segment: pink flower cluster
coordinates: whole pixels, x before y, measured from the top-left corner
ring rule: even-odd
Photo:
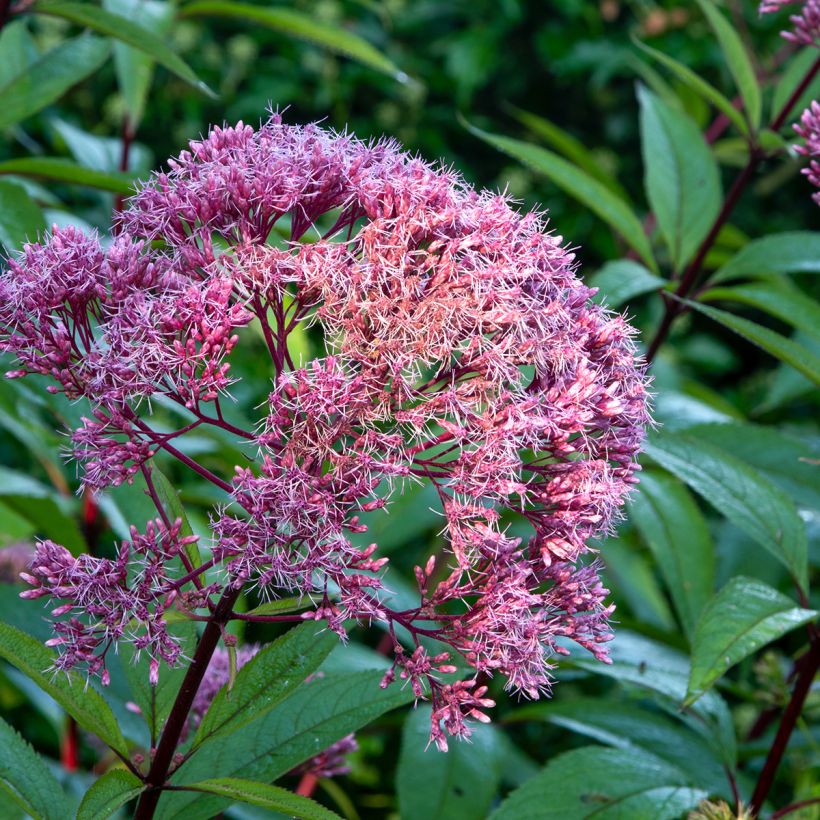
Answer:
[[[805,145],[795,147],[797,152],[810,159],[809,164],[802,172],[816,188],[820,188],[820,103],[813,101],[810,107],[804,111],[800,123],[795,125],[795,131],[805,140]],[[820,190],[812,196],[814,201],[820,204]]]
[[[801,6],[799,12],[790,16],[789,19],[793,27],[792,31],[783,31],[782,35],[784,39],[799,45],[816,46],[820,38],[820,0],[764,0],[760,5],[759,10],[761,14],[776,13],[787,7],[797,5]]]
[[[626,321],[589,301],[594,292],[577,279],[575,259],[537,213],[520,214],[502,195],[472,190],[453,173],[412,158],[390,142],[366,143],[312,126],[287,126],[275,115],[262,127],[215,128],[142,188],[121,216],[118,235],[108,248],[72,229],[57,230],[42,244],[29,246],[0,281],[0,340],[20,361],[10,376],[45,373],[71,398],[86,397],[93,410],[72,439],[85,486],[100,489],[150,475],[151,456],[163,449],[229,495],[212,516],[214,561],[173,580],[158,575],[146,589],[123,573],[131,551],[102,571],[43,544],[30,577],[37,594],[49,593],[92,615],[91,640],[61,632],[64,667],[83,659],[96,671],[98,646],[122,638],[127,618],[156,634],[167,599],[192,586],[188,609],[213,610],[217,585],[203,586],[206,570],[219,562],[231,589],[255,584],[266,597],[299,594],[315,604],[309,614],[344,636],[344,620],[383,621],[393,637],[395,664],[383,683],[399,677],[433,703],[432,739],[446,748],[446,734],[469,735],[468,718],[483,720],[491,701],[477,675],[503,674],[510,688],[536,698],[549,689],[552,658],[574,641],[605,661],[609,613],[595,563],[580,563],[589,539],[608,531],[634,481],[635,461],[648,420],[646,376]],[[350,536],[367,530],[360,516],[388,506],[392,496],[419,482],[435,486],[447,549],[416,570],[420,603],[410,610],[393,611],[381,585],[385,562],[376,544],[360,549]],[[253,432],[227,423],[221,407],[231,387],[230,354],[251,321],[258,323],[269,352],[273,388]],[[175,446],[175,438],[202,425],[215,425],[256,448],[257,455],[229,476],[217,476]],[[293,362],[287,338],[303,322],[322,332],[327,354],[310,362]],[[168,434],[150,426],[151,397],[183,406],[194,420]],[[454,682],[452,652],[462,654],[476,675]],[[518,518],[530,525],[529,541],[508,534],[508,524]],[[159,574],[169,546],[151,553]],[[160,639],[152,657],[169,660]]]

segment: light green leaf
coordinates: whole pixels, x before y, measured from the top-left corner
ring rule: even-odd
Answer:
[[[216,737],[229,735],[251,722],[259,719],[280,703],[317,669],[339,640],[336,635],[315,622],[307,622],[290,630],[258,653],[239,670],[231,691],[226,687],[220,689],[202,720],[193,741],[193,749]]]
[[[195,0],[181,8],[180,17],[186,18],[206,16],[234,18],[265,27],[286,35],[302,39],[352,59],[362,64],[405,82],[406,77],[391,60],[367,41],[347,30],[323,23],[313,17],[286,8],[254,5],[223,0]]]
[[[780,114],[794,93],[809,73],[818,55],[814,48],[801,48],[790,58],[775,89],[772,101],[770,120],[775,120]],[[812,81],[804,91],[800,98],[792,107],[792,111],[799,112],[809,107],[812,101],[820,98],[820,75],[815,75]],[[791,136],[791,119],[787,118],[786,122]]]
[[[180,537],[188,537],[194,534],[183,505],[180,500],[178,492],[167,478],[153,462],[149,467],[151,477],[158,496],[168,516],[172,522],[181,520]],[[185,551],[190,562],[194,568],[200,567],[202,561],[196,541],[186,545]]]
[[[117,137],[103,137],[92,134],[57,117],[52,117],[49,124],[58,134],[77,163],[92,170],[104,173],[118,172],[121,163],[123,151],[123,140]],[[147,173],[153,164],[151,154],[145,146],[137,142],[131,142],[128,154],[128,166],[126,173],[133,174],[140,170]]]
[[[112,748],[123,755],[128,755],[128,748],[111,710],[96,690],[86,686],[75,674],[57,673],[53,670],[54,657],[45,646],[35,639],[4,623],[0,623],[0,656],[18,668],[56,701],[85,729],[95,734]]]
[[[213,92],[200,80],[189,66],[156,35],[151,31],[125,17],[110,12],[98,6],[85,3],[63,2],[59,0],[37,0],[31,10],[37,13],[64,19],[125,43],[145,53],[174,74],[197,89],[213,96]]]
[[[670,477],[657,472],[646,471],[641,474],[640,490],[631,501],[630,518],[640,532],[644,541],[650,549],[671,594],[678,616],[686,634],[691,639],[702,608],[711,597],[715,579],[715,553],[714,546],[703,516],[685,486]]]
[[[747,117],[753,130],[760,126],[762,108],[761,93],[752,61],[739,35],[735,29],[715,7],[711,0],[697,0],[698,3],[719,41],[730,71],[733,76],[743,101]]]
[[[26,242],[34,242],[45,233],[46,227],[45,221],[42,211],[32,200],[23,187],[6,181],[0,181],[0,241],[8,253],[19,251]]]
[[[64,820],[69,810],[64,792],[41,756],[8,724],[0,718],[0,792],[4,792],[27,814],[39,820]]]
[[[28,69],[29,65],[35,61],[38,55],[35,45],[24,20],[12,20],[5,25],[0,33],[0,87]]]
[[[649,46],[635,39],[635,44],[648,55],[668,68],[677,78],[705,100],[713,105],[727,117],[738,129],[743,135],[748,135],[749,131],[748,126],[741,114],[728,98],[686,66],[668,55]]]
[[[0,129],[15,124],[38,112],[60,98],[71,88],[96,71],[106,60],[110,51],[110,45],[106,40],[89,35],[82,35],[77,38],[66,40],[43,55],[25,71],[8,82],[0,89]]]
[[[817,611],[800,608],[791,599],[760,581],[740,576],[732,578],[705,609],[697,627],[692,655],[692,665],[687,694],[687,703],[693,702],[711,687],[732,666],[793,629],[813,621],[818,615]]]
[[[134,775],[125,769],[116,768],[109,770],[96,780],[84,796],[77,812],[76,820],[105,820],[130,800],[138,796],[145,788],[144,784]]]
[[[598,288],[599,292],[594,300],[612,309],[616,309],[635,298],[650,292],[657,291],[666,286],[666,281],[650,272],[645,266],[633,260],[623,259],[608,262],[590,278],[588,283],[590,287]]]
[[[567,193],[581,202],[615,230],[641,257],[651,270],[657,270],[649,241],[639,219],[628,204],[597,180],[556,154],[532,144],[486,132],[464,121],[464,125],[476,136],[535,171],[546,176]]]
[[[710,228],[721,207],[722,197],[719,171],[716,162],[698,127],[686,114],[670,106],[643,86],[638,89],[641,112],[640,120],[645,186],[648,199],[667,244],[676,270],[681,270],[694,255]]]
[[[794,231],[769,235],[752,241],[746,245],[711,277],[711,284],[746,277],[765,277],[776,274],[815,272],[820,272],[820,232]]]
[[[790,498],[767,478],[731,453],[692,435],[679,433],[673,434],[655,433],[649,437],[645,451],[653,460],[685,482],[754,541],[771,553],[788,568],[799,584],[804,588],[807,582],[807,542],[805,526]]]
[[[405,722],[396,777],[400,816],[405,820],[485,820],[498,786],[500,771],[500,746],[495,729],[490,726],[476,725],[469,743],[453,740],[447,752],[441,752],[429,742],[431,711],[429,706],[423,706],[410,713]]]
[[[808,297],[797,287],[788,280],[773,280],[766,282],[755,282],[727,287],[712,288],[703,293],[700,298],[707,301],[728,301],[750,306],[769,314],[806,333],[820,335],[820,306],[815,300]]]
[[[11,159],[0,163],[0,175],[17,175],[45,179],[51,181],[69,183],[125,195],[134,194],[134,178],[128,174],[111,172],[103,173],[86,168],[67,160],[49,157]]]
[[[603,820],[676,820],[698,804],[709,793],[694,787],[691,780],[682,770],[643,750],[635,749],[626,754],[620,749],[589,746],[563,753],[552,759],[544,770],[510,795],[491,816],[489,820],[581,820],[592,817]]]
[[[310,604],[309,599],[300,597],[291,597],[293,598],[278,599],[266,602],[248,611],[247,615],[261,616],[286,614],[309,608]]]
[[[303,820],[340,820],[339,815],[310,799],[293,793],[285,789],[267,784],[239,778],[216,778],[198,782],[185,788],[229,798],[233,802],[243,802]]]
[[[707,306],[700,303],[685,300],[686,304],[733,331],[778,359],[790,365],[816,384],[820,386],[820,358],[808,349],[781,335],[763,326],[728,312]]]

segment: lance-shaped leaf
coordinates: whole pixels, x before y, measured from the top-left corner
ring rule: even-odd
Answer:
[[[145,786],[135,775],[124,769],[110,769],[97,780],[85,794],[77,812],[76,820],[105,820],[113,814],[130,800],[136,797],[144,790]]]
[[[42,211],[32,200],[24,188],[19,185],[4,181],[0,181],[0,241],[8,253],[20,250],[24,243],[36,241],[46,230],[45,220]]]
[[[814,620],[819,615],[816,611],[801,608],[785,595],[757,580],[740,576],[733,578],[706,607],[698,624],[692,654],[692,663],[686,703],[692,703],[711,687],[730,668],[762,647],[794,629]]]
[[[807,272],[812,273],[820,272],[820,232],[802,231],[795,231],[769,235],[752,241],[747,244],[712,276],[710,282],[715,283],[741,278],[767,276],[778,274]]]
[[[151,480],[160,502],[169,518],[173,522],[181,520],[180,537],[188,537],[193,535],[193,531],[184,508],[180,500],[178,492],[165,475],[158,469],[154,463],[149,466]],[[196,541],[186,545],[185,551],[190,562],[195,569],[202,564],[201,556]]]
[[[594,299],[612,309],[616,309],[633,299],[644,294],[659,290],[665,287],[666,281],[652,273],[643,265],[633,260],[621,259],[608,262],[597,272],[590,279],[588,283],[590,287],[598,288],[599,292]]]
[[[0,162],[0,175],[16,175],[66,183],[126,195],[134,193],[134,178],[128,174],[114,172],[104,173],[84,167],[65,159],[50,157],[28,157],[8,160]]]

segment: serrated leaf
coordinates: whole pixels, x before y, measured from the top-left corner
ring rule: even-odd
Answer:
[[[0,792],[5,791],[20,808],[29,815],[40,820],[64,820],[69,810],[64,792],[49,768],[38,753],[8,724],[0,718]]]
[[[588,283],[590,287],[598,288],[599,292],[594,300],[612,309],[616,309],[633,299],[644,294],[662,289],[666,285],[666,281],[650,272],[645,266],[633,260],[623,259],[608,262],[590,278]]]
[[[665,66],[681,81],[702,98],[713,105],[727,117],[738,129],[744,135],[749,135],[749,129],[741,114],[728,98],[686,66],[668,55],[635,39],[635,44],[648,55]]]
[[[19,251],[26,242],[36,241],[46,230],[45,220],[41,209],[34,203],[25,190],[19,185],[4,181],[0,181],[0,241],[8,253]]]
[[[188,537],[194,534],[178,492],[167,478],[153,462],[148,468],[157,494],[168,516],[172,522],[181,520],[180,537]],[[194,569],[202,564],[197,542],[193,542],[186,545],[185,552]]]
[[[739,35],[735,29],[715,7],[711,0],[697,0],[697,1],[719,41],[728,66],[743,100],[747,117],[753,130],[757,129],[760,124],[762,108],[761,93],[752,61]]]
[[[795,231],[769,235],[752,241],[747,244],[709,279],[712,284],[745,277],[765,277],[777,274],[812,272],[820,272],[820,232],[802,231]]]
[[[224,797],[236,802],[243,802],[303,820],[340,820],[339,815],[310,799],[293,793],[285,789],[267,784],[239,778],[216,778],[198,782],[185,787],[192,790],[205,792]]]
[[[811,334],[820,335],[820,307],[817,302],[806,295],[798,288],[787,280],[775,280],[767,282],[756,282],[728,287],[711,288],[703,293],[699,299],[707,301],[728,301],[750,306],[777,318],[796,328]]]
[[[501,747],[494,727],[477,725],[468,743],[456,741],[450,742],[448,752],[441,752],[429,742],[431,710],[427,705],[409,714],[405,722],[396,777],[400,816],[405,820],[482,820],[486,818],[499,783]]]
[[[103,173],[83,167],[68,160],[47,157],[13,159],[0,162],[0,175],[17,175],[73,184],[100,190],[126,195],[134,193],[134,177],[128,174],[111,172]]]
[[[643,750],[633,749],[627,756],[619,749],[589,746],[567,752],[552,759],[544,770],[510,795],[490,816],[490,820],[581,820],[592,817],[602,820],[676,820],[707,796],[707,792],[694,787],[689,777],[680,769]]]
[[[638,90],[640,106],[640,124],[644,172],[644,181],[648,199],[668,247],[675,268],[680,271],[694,255],[713,223],[721,207],[722,197],[718,166],[697,125],[684,113],[670,106],[641,85]]]
[[[76,820],[105,820],[130,800],[136,797],[145,789],[145,785],[132,773],[124,769],[115,768],[109,770],[96,780],[84,796],[77,812]]]
[[[649,241],[640,222],[630,205],[597,180],[556,154],[532,144],[486,132],[465,121],[464,124],[474,135],[538,173],[545,175],[569,195],[580,201],[617,232],[639,255],[650,268],[656,270],[656,265]]]
[[[192,745],[194,749],[216,737],[230,735],[247,724],[262,717],[279,704],[314,672],[338,642],[338,636],[314,622],[307,622],[290,630],[258,653],[239,670],[232,688],[228,691],[227,686],[220,689],[200,723]]]
[[[299,764],[322,751],[335,741],[369,723],[385,712],[412,701],[412,690],[393,687],[384,690],[378,685],[384,670],[371,669],[359,672],[326,672],[303,684],[273,710],[247,725],[242,731],[226,737],[218,743],[204,746],[176,771],[172,779],[175,785],[194,783],[217,774],[226,776],[239,775],[260,781],[272,782]],[[204,820],[228,805],[224,799],[189,793],[164,794],[159,804],[157,820]]]
[[[800,608],[791,599],[760,581],[742,576],[732,578],[705,609],[698,624],[692,654],[692,665],[688,687],[686,704],[692,703],[711,687],[728,669],[756,651],[790,631],[816,619],[818,611]]]
[[[684,299],[686,304],[733,331],[778,359],[790,365],[817,385],[820,385],[820,358],[807,348],[776,332],[756,323],[728,312]]]
[[[25,71],[8,82],[0,89],[0,129],[13,125],[38,112],[60,98],[71,88],[96,71],[106,60],[110,51],[109,43],[105,40],[91,35],[82,35],[77,38],[66,40],[43,55]]]
[[[645,451],[653,460],[685,482],[754,541],[768,551],[787,567],[803,589],[807,582],[807,542],[805,526],[790,498],[767,478],[731,453],[692,435],[679,433],[673,434],[655,433],[649,437]]]
[[[98,692],[71,673],[57,673],[53,671],[54,655],[37,640],[0,621],[0,656],[17,667],[55,700],[85,729],[95,734],[112,748],[123,755],[128,755],[128,748],[113,713]]]
[[[207,16],[239,19],[262,26],[286,35],[302,39],[354,60],[376,70],[402,80],[407,78],[391,60],[367,41],[347,30],[320,22],[314,18],[286,8],[257,6],[239,2],[227,2],[223,0],[196,0],[182,7],[179,16],[185,18]]]
[[[211,96],[215,96],[204,82],[200,80],[189,66],[158,37],[148,29],[120,15],[112,13],[98,6],[85,3],[63,2],[59,0],[37,0],[31,10],[38,13],[63,19],[123,42],[145,53],[187,83]]]
[[[656,472],[642,472],[640,490],[631,501],[630,517],[653,555],[671,595],[677,613],[686,634],[691,640],[702,608],[711,597],[715,579],[715,549],[705,521],[699,509],[684,486],[672,478]]]

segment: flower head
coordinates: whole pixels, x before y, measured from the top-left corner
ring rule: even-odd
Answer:
[[[760,5],[759,10],[760,14],[775,13],[787,7],[797,5],[801,6],[798,13],[791,15],[789,19],[793,27],[791,31],[783,31],[782,35],[784,39],[799,45],[816,46],[820,37],[820,0],[764,0]]]
[[[820,103],[813,101],[810,107],[804,111],[800,123],[795,125],[795,130],[804,140],[806,144],[795,147],[798,153],[809,158],[809,162],[802,172],[816,188],[820,188]],[[813,194],[813,199],[820,205],[820,192]]]

